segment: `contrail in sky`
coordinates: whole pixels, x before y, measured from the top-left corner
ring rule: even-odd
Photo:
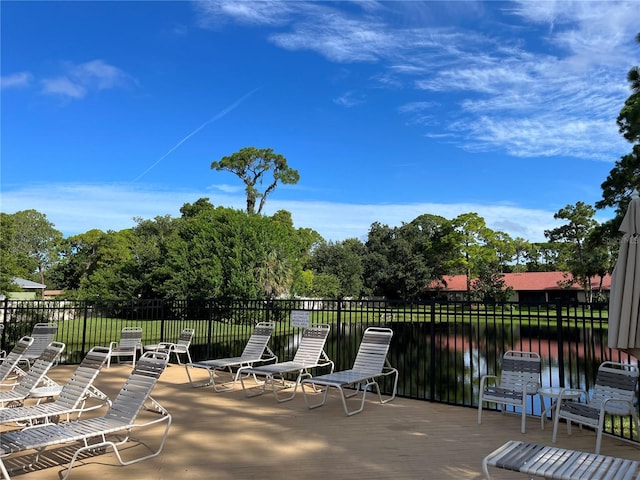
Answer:
[[[196,134],[209,124],[223,117],[227,114],[232,111],[246,99],[260,89],[257,88],[249,92],[205,122],[200,126],[182,139],[174,146],[154,163],[132,181],[135,182],[139,180],[163,160],[190,138]]]

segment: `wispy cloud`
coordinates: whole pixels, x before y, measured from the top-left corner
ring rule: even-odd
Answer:
[[[19,72],[16,73],[0,77],[0,85],[2,89],[15,88],[21,88],[28,87],[31,83],[33,79],[33,75],[28,72]]]
[[[218,184],[214,185],[213,184],[210,188],[215,189],[213,190],[218,190],[226,194],[231,193],[233,194],[241,192],[243,189],[240,185]]]
[[[195,8],[200,14],[200,22],[202,26],[212,28],[225,23],[230,19],[241,24],[256,25],[266,25],[275,26],[285,24],[289,22],[292,15],[299,10],[296,5],[297,2],[292,2],[277,0],[244,1],[240,2],[236,0],[211,0],[209,1],[198,1],[194,3]]]
[[[494,13],[503,15],[497,21],[509,36],[502,39],[500,28],[485,33],[456,25],[444,25],[433,21],[432,10],[448,8],[440,2],[362,2],[347,5],[319,2],[211,2],[201,13],[203,18],[266,27],[265,37],[283,49],[313,51],[330,61],[343,64],[367,62],[378,67],[361,90],[364,96],[373,79],[377,88],[403,89],[419,98],[422,91],[449,98],[454,95],[459,98],[459,108],[426,114],[424,108],[406,108],[410,105],[420,106],[419,100],[396,107],[409,124],[428,126],[429,137],[458,135],[461,148],[499,149],[517,157],[564,155],[593,160],[615,160],[629,148],[615,128],[615,119],[629,92],[625,83],[626,73],[635,58],[634,38],[637,32],[637,4],[633,2],[535,1],[524,0],[492,5]],[[541,29],[543,44],[528,45],[526,31]],[[482,3],[469,4],[475,18],[482,18]],[[342,96],[334,102],[351,106],[351,96]],[[401,28],[390,22],[401,17],[407,20]],[[440,121],[435,123],[433,115],[439,115]]]
[[[366,101],[365,95],[359,92],[352,91],[348,91],[333,100],[335,104],[348,108],[356,106],[362,104]]]
[[[204,191],[188,190],[170,190],[162,187],[125,184],[63,184],[47,185],[43,184],[17,188],[5,188],[2,195],[3,211],[10,213],[27,209],[35,209],[45,214],[55,227],[68,236],[82,233],[95,228],[105,231],[132,228],[135,224],[135,218],[150,219],[163,215],[180,216],[179,210],[187,202],[192,203],[201,198],[208,197],[212,204],[244,210],[247,199],[236,189],[218,185]],[[281,201],[274,197],[267,202],[265,214],[269,215],[283,209],[291,212],[296,228],[311,228],[317,231],[327,240],[339,241],[348,238],[366,239],[371,224],[378,222],[394,227],[411,221],[420,215],[427,213],[452,219],[463,213],[476,212],[486,220],[488,226],[497,231],[504,231],[514,238],[521,237],[531,241],[545,241],[544,230],[557,227],[558,223],[553,218],[553,212],[537,209],[529,209],[510,204],[434,203],[384,204],[355,204],[313,201]]]
[[[132,77],[122,70],[99,59],[79,64],[65,63],[63,66],[63,73],[57,76],[45,78],[41,80],[43,94],[54,95],[72,99],[81,99],[87,96],[90,92],[122,87],[136,82]]]

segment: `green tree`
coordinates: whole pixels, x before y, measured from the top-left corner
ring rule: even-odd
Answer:
[[[14,215],[0,212],[0,293],[18,290],[18,287],[11,281],[15,277],[23,278],[28,276],[32,273],[32,269],[20,265],[21,263],[29,263],[24,261],[22,262],[13,251],[12,244],[15,229],[14,224]]]
[[[261,213],[267,197],[276,187],[279,181],[285,184],[296,184],[300,179],[298,171],[289,167],[284,156],[274,153],[273,149],[258,149],[254,147],[246,147],[233,154],[211,163],[211,168],[220,171],[228,171],[239,177],[245,185],[246,199],[246,211],[250,214],[255,212],[255,207],[258,197],[260,201],[257,213]],[[272,174],[272,180],[261,193],[256,185],[262,185],[269,170]]]
[[[362,263],[362,256],[364,245],[357,239],[353,238],[338,242],[322,242],[314,248],[306,265],[314,272],[314,285],[317,285],[318,275],[322,274],[327,275],[331,275],[338,280],[338,290],[337,294],[344,296],[357,298],[361,295],[363,282],[362,281],[363,268]]]
[[[500,273],[500,264],[489,265],[491,264],[482,264],[478,265],[479,272],[477,278],[472,281],[472,290],[471,295],[473,299],[485,302],[494,302],[499,303],[508,301],[513,292],[512,288],[507,286],[504,278],[504,274]]]
[[[58,261],[58,250],[63,238],[62,233],[55,228],[45,215],[35,210],[31,209],[17,212],[12,215],[11,228],[7,233],[11,236],[6,240],[8,248],[8,255],[15,255],[15,263],[16,271],[28,272],[29,277],[36,274],[40,283],[45,284],[45,273]]]
[[[295,229],[289,212],[280,211],[270,217],[252,214],[225,207],[215,207],[206,199],[201,199],[193,204],[185,204],[181,210],[182,217],[171,221],[162,226],[150,224],[146,226],[148,238],[141,245],[147,253],[141,251],[137,256],[141,258],[145,255],[150,256],[146,270],[162,296],[181,298],[243,297],[258,298],[281,296],[292,292],[294,279],[302,279],[302,263],[307,257],[312,243],[320,236],[309,229]]]
[[[487,237],[485,246],[495,252],[497,262],[493,263],[497,273],[501,273],[508,272],[511,263],[514,259],[516,255],[516,248],[514,240],[505,232],[497,231],[492,231]]]
[[[431,281],[439,279],[450,271],[456,259],[456,236],[451,222],[442,217],[426,214],[418,217],[408,224],[393,228],[377,223],[372,224],[365,246],[365,253],[363,258],[364,290],[367,295],[383,296],[390,298],[417,299],[423,294],[426,287]]]
[[[633,66],[627,74],[627,80],[631,86],[632,93],[625,103],[617,119],[620,133],[631,143],[636,143],[640,142],[640,66]],[[640,32],[636,36],[636,40],[640,45]]]
[[[486,247],[493,237],[493,231],[486,226],[485,220],[476,213],[474,212],[460,215],[451,221],[456,232],[459,253],[457,265],[466,276],[467,291],[469,296],[472,289],[472,278],[477,277],[480,272],[480,265],[497,265],[497,258],[495,250]]]
[[[594,205],[599,209],[610,207],[616,207],[616,217],[608,224],[613,235],[617,234],[617,229],[626,211],[629,202],[635,192],[640,192],[640,66],[633,66],[626,76],[632,92],[625,102],[617,119],[620,133],[633,145],[631,153],[622,157],[617,161],[606,179],[601,185],[603,192],[602,199]],[[640,32],[635,38],[640,45]]]
[[[587,297],[588,302],[592,301],[592,290],[591,279],[600,272],[606,272],[608,265],[608,259],[605,253],[606,249],[592,241],[588,242],[598,224],[594,217],[596,209],[580,201],[575,206],[568,205],[554,214],[554,219],[567,220],[565,224],[557,228],[545,231],[545,236],[552,242],[559,242],[563,247],[559,252],[572,277],[568,283],[578,282],[582,287]]]
[[[69,237],[63,240],[59,249],[60,260],[50,273],[50,278],[54,278],[58,287],[63,289],[76,291],[80,289],[81,284],[93,273],[98,266],[100,255],[100,248],[103,240],[106,235],[104,232],[98,229],[92,229],[87,232]]]
[[[95,252],[91,258],[92,264],[85,274],[80,276],[77,294],[80,298],[99,299],[126,299],[137,298],[142,293],[141,286],[144,281],[136,267],[134,249],[135,235],[131,229],[125,229],[120,231],[109,231],[97,237],[94,245],[86,248],[95,248]],[[87,252],[83,252],[80,259],[84,258]],[[74,265],[82,262],[70,262]]]
[[[319,273],[320,274],[314,275],[312,296],[319,298],[337,298],[340,294],[340,280],[335,275]]]
[[[526,269],[525,263],[527,258],[532,250],[533,246],[530,242],[521,237],[516,237],[513,241],[514,254],[513,258],[515,263],[513,267],[513,271],[517,273],[525,271]]]

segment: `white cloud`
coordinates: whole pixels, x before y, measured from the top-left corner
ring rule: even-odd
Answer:
[[[298,10],[294,2],[289,2],[278,0],[244,1],[239,2],[236,0],[212,0],[204,2],[202,1],[194,2],[194,6],[200,15],[200,21],[203,27],[214,27],[225,22],[227,18],[231,18],[235,21],[242,24],[257,25],[269,25],[274,26],[288,23],[292,14]]]
[[[225,193],[237,193],[243,191],[243,187],[239,185],[221,184],[217,184],[211,186],[212,189],[216,189],[221,191]]]
[[[16,73],[0,77],[0,85],[2,89],[9,88],[19,88],[28,87],[31,83],[33,79],[33,75],[28,72],[19,72]]]
[[[80,83],[75,82],[66,77],[58,77],[54,78],[49,78],[42,80],[42,93],[54,95],[59,95],[76,99],[80,99],[85,97],[87,93],[87,88]]]
[[[348,108],[356,106],[365,103],[365,96],[361,93],[353,91],[348,91],[333,100],[335,104]]]
[[[150,219],[167,215],[177,217],[182,206],[204,197],[209,198],[212,204],[243,210],[247,204],[244,195],[219,194],[214,191],[171,190],[159,188],[134,186],[130,184],[68,184],[42,185],[2,191],[3,212],[10,213],[33,208],[44,214],[66,237],[96,228],[104,231],[128,229],[136,224],[134,218]],[[339,241],[348,238],[366,239],[371,223],[378,222],[391,226],[398,226],[426,213],[452,219],[463,213],[475,212],[482,216],[490,228],[506,232],[514,238],[521,237],[531,241],[545,241],[543,230],[558,227],[551,211],[522,208],[515,205],[456,203],[452,204],[430,203],[395,204],[354,204],[314,201],[282,201],[271,197],[265,206],[265,214],[270,215],[281,209],[291,211],[296,228],[311,228],[317,231],[327,240]],[[225,190],[218,184],[215,190]]]
[[[208,14],[245,24],[250,23],[278,27],[264,34],[276,45],[289,50],[310,50],[335,63],[368,62],[379,69],[368,78],[375,80],[375,85],[348,86],[351,91],[357,88],[366,96],[366,88],[402,89],[417,100],[397,107],[410,124],[430,129],[424,135],[434,138],[458,134],[461,148],[471,145],[483,150],[503,150],[515,156],[567,155],[592,160],[616,160],[626,147],[615,127],[615,120],[629,92],[625,80],[636,53],[637,2],[532,1],[525,0],[501,4],[499,8],[507,15],[502,29],[510,36],[502,38],[503,31],[497,29],[486,33],[440,22],[431,10],[448,7],[437,3],[377,2],[350,4],[350,8],[340,8],[340,4],[321,2],[212,2]],[[427,92],[432,102],[438,103],[438,97],[459,98],[459,109],[426,113],[420,106],[424,98],[423,92]],[[469,4],[474,19],[482,16],[481,4]],[[352,105],[352,96],[343,96],[333,101],[346,105]],[[407,21],[391,23],[400,17]],[[572,135],[563,142],[561,135]],[[535,30],[537,37],[528,37]]]
[[[116,67],[108,64],[102,60],[99,59],[79,64],[64,63],[64,74],[54,77],[45,78],[41,81],[42,85],[42,93],[52,95],[56,95],[73,99],[82,99],[90,92],[126,86],[134,81],[127,73]]]

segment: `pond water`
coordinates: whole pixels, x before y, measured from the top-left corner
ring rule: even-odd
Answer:
[[[634,358],[606,347],[606,331],[588,326],[565,328],[559,333],[556,327],[541,326],[524,328],[518,325],[482,325],[420,322],[389,323],[394,332],[394,336],[388,359],[393,366],[399,370],[398,395],[410,398],[476,407],[480,378],[486,374],[499,374],[502,356],[506,350],[534,351],[542,356],[542,387],[556,387],[581,388],[587,390],[593,385],[598,366],[605,360],[638,362]],[[335,361],[337,370],[350,368],[358,348],[365,326],[357,324],[342,324],[339,328],[334,325],[325,350],[331,359]],[[529,413],[540,415],[542,408],[540,398],[536,395],[527,407]],[[290,336],[281,338],[283,350],[293,352],[295,345]],[[383,391],[388,391],[393,387],[382,382]],[[288,358],[289,353],[285,353],[283,358]]]

